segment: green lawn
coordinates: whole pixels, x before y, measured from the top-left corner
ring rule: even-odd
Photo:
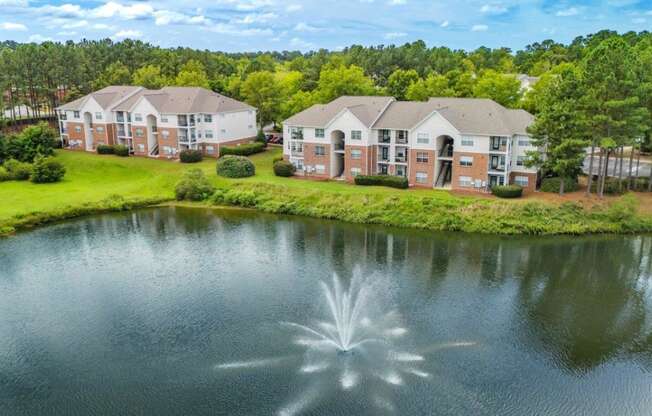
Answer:
[[[58,151],[57,158],[68,168],[64,181],[53,184],[36,184],[12,181],[0,183],[0,235],[12,232],[15,228],[28,227],[60,219],[110,210],[119,210],[173,200],[174,186],[185,169],[200,167],[220,190],[211,203],[255,208],[269,212],[338,219],[352,222],[381,224],[439,230],[455,230],[490,233],[526,234],[543,234],[601,232],[631,232],[652,230],[652,216],[637,214],[637,198],[630,198],[619,205],[615,203],[600,209],[586,208],[573,203],[554,203],[529,200],[508,201],[471,196],[460,196],[439,190],[399,190],[382,187],[363,187],[337,181],[318,181],[276,177],[272,170],[272,160],[281,154],[281,148],[273,148],[251,157],[256,166],[256,175],[250,178],[234,180],[218,177],[215,172],[215,159],[206,159],[198,164],[182,164],[178,162],[136,157],[121,158],[113,155],[97,155],[84,152]]]

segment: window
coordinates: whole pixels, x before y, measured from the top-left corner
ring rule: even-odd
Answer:
[[[136,127],[135,132],[136,137],[142,137],[144,133],[143,129],[141,128],[137,128]]]
[[[417,136],[417,143],[420,144],[430,144],[429,133],[418,133]]]
[[[95,115],[95,119],[98,120],[102,120],[102,113],[100,112],[96,112]]]
[[[143,152],[145,152],[145,145],[143,144],[138,144],[137,149],[138,147],[138,151],[142,153]]]
[[[167,139],[169,136],[169,131],[167,130],[162,130],[161,133],[162,137]]]
[[[473,181],[471,177],[465,176],[460,176],[459,179],[459,186],[462,187],[472,187],[473,185]]]
[[[415,177],[417,183],[422,183],[420,184],[427,183],[427,180],[428,176],[426,172],[423,172],[417,171]]]
[[[205,138],[208,139],[212,139],[214,137],[213,132],[213,131],[209,129],[210,130],[205,130]]]
[[[358,140],[358,141],[362,139],[361,134],[362,132],[358,130],[352,130],[351,133],[351,140]]]
[[[350,171],[352,176],[357,176],[361,174],[361,169],[359,168],[351,168]]]
[[[379,142],[382,143],[390,143],[390,130],[384,129],[383,130],[379,130],[379,136],[378,134]]]
[[[212,115],[208,114],[205,114],[204,117],[204,122],[207,123],[211,123],[212,121]]]
[[[401,165],[397,165],[395,166],[396,172],[396,176],[401,176],[405,177],[407,172],[407,170],[405,166]]]
[[[292,141],[293,140],[303,140],[303,130],[302,128],[292,127],[294,128],[290,128],[290,133]]]
[[[214,154],[215,150],[214,146],[206,146],[206,153],[209,154]]]
[[[79,111],[75,111],[73,112],[73,116],[75,119],[79,119],[80,117],[80,113]]]
[[[80,133],[81,133],[81,126],[75,126],[75,132]]]
[[[524,166],[524,162],[526,158],[525,156],[517,156],[517,163],[516,161],[517,166]]]
[[[104,128],[103,126],[99,126],[97,127],[96,128],[96,132],[100,133],[104,133]]]
[[[473,165],[473,157],[471,156],[461,156],[460,159],[460,165],[463,166],[469,167]]]
[[[461,142],[461,146],[470,147],[474,146],[474,139],[469,137],[462,137]]]
[[[161,118],[161,122],[163,123],[167,123],[168,121],[168,115],[163,115],[162,113]]]
[[[526,176],[515,176],[514,180],[515,184],[516,184],[522,187],[527,187],[529,183],[529,178]]]
[[[416,162],[419,163],[428,163],[429,159],[428,154],[427,152],[416,152]]]
[[[318,165],[315,165],[315,170],[317,174],[325,174],[325,165],[320,164],[316,164]]]
[[[134,121],[138,122],[142,121],[142,114],[138,113],[135,113],[134,116]]]
[[[325,130],[320,128],[316,128],[318,129],[315,129],[315,138],[324,138],[325,136]]]
[[[325,147],[320,145],[316,145],[315,148],[314,152],[315,156],[324,156],[325,154]]]
[[[351,152],[351,159],[356,160],[357,160],[361,159],[362,155],[362,151],[359,149],[352,149]]]
[[[400,130],[396,131],[396,142],[399,144],[407,144],[408,142],[408,132],[404,130]]]
[[[518,141],[518,146],[521,147],[529,147],[531,146],[531,142],[529,139],[523,138],[519,138]]]

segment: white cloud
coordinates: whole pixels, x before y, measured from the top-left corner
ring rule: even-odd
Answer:
[[[273,32],[269,29],[265,29],[255,28],[244,29],[241,27],[237,27],[230,24],[219,23],[205,27],[207,28],[205,29],[215,33],[241,37],[260,36],[272,36]]]
[[[286,11],[292,13],[290,12],[295,12],[299,11],[303,9],[303,6],[300,4],[291,4],[286,7]]]
[[[110,1],[94,9],[93,9],[88,13],[90,17],[101,18],[105,18],[120,17],[128,20],[147,17],[154,14],[154,9],[150,4],[144,3],[137,3],[130,5],[121,4],[113,1]]]
[[[204,16],[201,15],[191,16],[176,12],[167,10],[158,10],[153,13],[155,20],[155,24],[158,26],[162,26],[170,24],[204,25],[212,24],[212,21]]]
[[[304,41],[301,38],[295,37],[290,40],[290,44],[293,48],[302,49],[302,50],[314,48],[314,46],[312,43]]]
[[[33,9],[36,13],[40,14],[57,16],[62,17],[70,17],[68,18],[83,17],[84,11],[79,5],[75,5],[67,3],[60,5],[56,6],[52,5],[46,5]]]
[[[0,30],[9,31],[27,31],[27,27],[23,24],[19,23],[7,22],[3,22],[1,23],[0,24]]]
[[[295,31],[304,32],[315,32],[321,30],[318,28],[310,25],[304,22],[299,22],[301,23],[296,24],[294,28]]]
[[[633,17],[632,22],[636,24],[641,24],[646,23],[647,20],[644,18],[634,18]]]
[[[482,24],[480,24],[472,26],[471,31],[476,32],[483,32],[488,30],[490,28],[486,25]]]
[[[99,30],[103,30],[112,29],[112,26],[102,23],[97,23],[92,25],[92,29]]]
[[[401,32],[391,32],[384,35],[385,39],[390,39],[388,40],[395,39],[405,37],[407,36],[407,33]]]
[[[451,23],[447,20],[443,21],[440,25],[440,27],[445,28],[447,28],[450,24]]]
[[[64,29],[71,29],[84,27],[88,26],[88,22],[85,20],[80,20],[76,21],[71,21],[63,24],[60,26]]]
[[[560,10],[556,13],[556,16],[563,17],[575,16],[579,14],[580,14],[580,12],[578,8],[574,7],[571,7],[566,9]]]
[[[389,0],[387,4],[392,6],[401,5],[405,5],[407,2],[407,0]]]
[[[510,10],[505,6],[501,4],[496,3],[492,3],[490,4],[486,4],[482,6],[480,10],[482,13],[494,15],[498,15],[506,13]]]
[[[143,36],[143,35],[140,31],[136,30],[121,30],[114,34],[111,38],[116,39],[135,38],[139,38]]]
[[[68,37],[69,36],[74,36],[78,33],[74,31],[62,31],[57,33],[58,36]]]
[[[5,7],[27,7],[28,5],[28,1],[26,0],[0,0],[0,6]]]
[[[29,42],[40,43],[53,40],[52,38],[43,36],[39,34],[32,34],[34,35],[30,35],[28,39]]]
[[[249,14],[241,18],[232,20],[235,23],[242,24],[265,23],[271,20],[275,20],[279,17],[277,14],[270,12],[267,13]]]

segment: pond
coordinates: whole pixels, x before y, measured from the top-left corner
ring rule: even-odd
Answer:
[[[0,415],[382,415],[649,415],[652,403],[652,236],[607,236],[536,238],[495,237],[392,229],[233,210],[219,211],[185,208],[157,208],[80,219],[30,231],[0,241]]]

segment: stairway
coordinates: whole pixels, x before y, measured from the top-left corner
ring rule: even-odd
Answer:
[[[159,146],[157,142],[152,148],[149,153],[149,156],[152,157],[157,157],[159,154]]]
[[[443,163],[442,168],[441,166],[440,171],[435,184],[436,187],[444,187],[445,184],[450,181],[451,177],[451,168],[452,164],[450,163]]]

